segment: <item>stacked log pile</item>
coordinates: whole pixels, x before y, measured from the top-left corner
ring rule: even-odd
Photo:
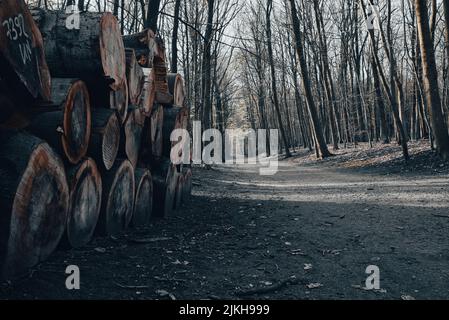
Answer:
[[[179,74],[167,74],[166,52],[162,41],[150,29],[134,35],[122,36],[116,17],[109,13],[84,12],[80,14],[80,29],[67,29],[65,24],[68,15],[62,12],[27,8],[23,0],[2,0],[0,7],[0,278],[8,278],[20,275],[49,256],[58,246],[78,248],[88,244],[94,235],[115,236],[130,227],[139,228],[147,225],[152,217],[165,217],[173,213],[191,194],[191,169],[189,165],[172,163],[170,156],[171,147],[170,134],[175,129],[188,129],[189,111],[184,101],[184,82]]]

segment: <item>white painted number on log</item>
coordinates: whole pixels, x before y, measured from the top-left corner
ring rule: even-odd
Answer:
[[[29,41],[30,37],[26,32],[24,16],[21,14],[7,19],[1,24],[5,28],[8,39],[16,43],[18,42],[18,47],[22,61],[23,66],[32,61],[32,53],[31,46]]]
[[[70,290],[79,290],[80,288],[80,271],[78,266],[74,265],[69,265],[66,269],[65,273],[69,275],[66,280],[65,284],[67,289]]]
[[[7,19],[3,22],[3,26],[7,29],[6,32],[7,36],[10,40],[15,41],[19,39],[21,37],[29,38],[29,36],[26,31],[25,27],[24,18],[22,14],[17,15],[17,16]]]

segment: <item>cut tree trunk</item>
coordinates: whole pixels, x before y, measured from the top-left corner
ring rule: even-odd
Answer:
[[[10,132],[0,132],[0,261],[1,273],[0,278],[12,278],[25,273],[27,269],[46,259],[55,249],[64,233],[69,205],[69,190],[62,161],[47,143],[29,134]]]
[[[147,116],[151,115],[156,98],[156,92],[155,79],[154,70],[149,68],[143,68],[144,77],[144,81],[142,93],[140,99],[139,106]]]
[[[153,64],[153,70],[155,77],[156,97],[156,101],[161,104],[168,105],[173,104],[173,95],[170,94],[169,89],[167,75],[168,77],[168,70],[165,58],[165,47],[161,39],[157,37],[156,41],[157,45],[157,49],[154,57]]]
[[[51,79],[45,56],[42,36],[29,11],[26,4],[23,0],[4,0],[0,2],[0,78],[5,80],[12,98],[13,97],[24,104],[39,98],[45,101],[50,100],[51,83]]]
[[[98,86],[95,88],[90,87],[90,96],[91,104],[93,108],[106,108],[111,109],[116,111],[119,118],[122,124],[126,120],[128,108],[128,86],[125,80],[115,91],[110,89],[108,86]]]
[[[136,55],[134,49],[126,49],[126,76],[128,83],[128,88],[129,104],[136,106],[140,103],[140,97],[142,93],[145,80],[144,74],[141,66],[137,62]]]
[[[135,183],[134,170],[131,164],[128,160],[117,161],[117,162],[110,171],[103,173],[103,192],[101,210],[99,221],[97,229],[99,234],[106,236],[112,236],[117,235],[126,229],[131,221],[132,217],[135,195]]]
[[[181,75],[171,73],[173,74],[168,74],[167,78],[168,80],[169,93],[174,96],[173,97],[173,101],[174,106],[182,107],[184,106],[185,92],[184,81]]]
[[[173,165],[169,159],[164,159],[161,163],[153,172],[153,186],[154,190],[153,195],[153,216],[160,218],[164,218],[170,216],[173,212],[174,207],[175,205],[176,187],[178,179],[178,170],[177,166]]]
[[[70,15],[60,11],[51,11],[39,9],[33,9],[32,14],[42,33],[48,65],[53,77],[77,77],[87,81],[90,87],[105,80],[113,90],[118,90],[126,80],[126,64],[125,51],[119,25],[116,17],[110,13],[81,12],[79,18],[79,29],[68,29],[66,25],[71,19]]]
[[[163,132],[164,112],[164,108],[160,105],[155,105],[152,112],[151,116],[146,121],[143,132],[141,146],[141,158],[145,165],[150,165],[159,163],[162,159],[163,149]]]
[[[87,154],[95,160],[100,169],[110,170],[113,166],[118,153],[120,140],[120,126],[118,118],[113,110],[105,109],[94,109],[92,112],[92,134]]]
[[[58,109],[58,111],[45,112],[35,116],[28,129],[31,133],[47,141],[59,154],[63,154],[68,161],[73,164],[79,163],[86,155],[90,139],[91,131],[91,115],[89,95],[87,88],[83,82],[79,80],[69,79],[53,79],[52,88],[52,105],[44,108],[49,110]]]
[[[140,109],[134,108],[128,112],[128,116],[123,128],[122,133],[120,156],[126,156],[132,164],[135,169],[137,166],[142,137],[142,134],[145,122],[146,117],[142,113]]]
[[[185,178],[183,174],[179,174],[178,177],[175,190],[175,194],[174,209],[176,209],[176,210],[181,208],[183,200],[183,193],[185,182]]]
[[[70,247],[79,248],[90,242],[94,233],[98,220],[101,208],[102,186],[102,182],[100,174],[95,163],[92,159],[88,159],[75,167],[69,169],[67,173],[70,191],[70,208],[67,222],[66,239],[65,239]]]
[[[132,226],[136,228],[143,227],[147,225],[152,215],[153,205],[153,183],[152,176],[150,171],[146,169],[139,168],[135,170],[136,192],[133,217],[132,220]]]
[[[192,176],[193,178],[192,170],[191,168],[187,168],[186,170],[185,168],[184,178],[183,197],[182,201],[185,202],[189,200],[191,196],[192,190]]]
[[[163,132],[162,136],[163,140],[163,156],[169,158],[171,155],[171,151],[173,146],[179,142],[171,142],[171,135],[174,130],[181,129],[187,129],[189,116],[189,110],[186,108],[168,107],[164,107],[163,128]]]
[[[24,112],[7,94],[3,93],[10,91],[1,83],[3,83],[0,78],[0,127],[8,129],[22,129],[29,125],[29,119],[26,111]]]
[[[126,48],[134,49],[135,51],[136,57],[142,67],[147,67],[151,68],[153,63],[153,59],[157,49],[156,39],[153,31],[149,29],[145,29],[145,30],[139,33],[123,36],[123,41]]]
[[[437,150],[441,157],[445,160],[449,160],[449,141],[448,128],[443,115],[441,98],[439,90],[438,73],[436,63],[434,47],[429,28],[429,20],[427,10],[427,2],[423,0],[415,0],[415,5],[417,17],[418,32],[420,43],[421,55],[423,71],[423,76],[424,92],[429,109],[430,116],[434,138],[434,143]]]

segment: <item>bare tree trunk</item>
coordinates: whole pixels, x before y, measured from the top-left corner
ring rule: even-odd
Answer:
[[[144,24],[145,28],[148,28],[156,32],[157,30],[158,24],[159,8],[161,0],[149,0],[148,5],[147,15]]]
[[[204,47],[202,67],[202,106],[203,124],[206,128],[210,128],[212,119],[211,118],[212,110],[211,87],[211,74],[212,70],[211,65],[211,45],[213,33],[213,29],[214,7],[215,0],[208,0],[208,18],[205,36],[204,37]]]
[[[426,1],[422,0],[415,0],[415,6],[418,24],[418,32],[420,41],[423,72],[423,78],[425,93],[429,108],[434,138],[435,146],[438,152],[445,160],[449,160],[449,138],[447,126],[444,120],[439,89],[434,49],[429,28],[429,19],[427,9]]]
[[[320,158],[324,158],[328,157],[332,155],[329,151],[322,131],[315,103],[314,104],[313,96],[310,84],[307,65],[304,54],[303,49],[302,36],[300,28],[300,24],[296,7],[295,0],[289,0],[291,9],[291,16],[295,38],[297,53],[302,75],[303,85],[312,126],[315,137],[316,143],[317,154]]]
[[[175,4],[174,15],[173,31],[172,38],[172,52],[171,67],[170,69],[172,73],[177,73],[178,71],[178,42],[179,18],[181,2],[181,0],[176,0]]]
[[[373,29],[369,29],[368,32],[371,39],[372,46],[373,50],[373,55],[379,74],[385,92],[390,102],[393,112],[395,123],[400,137],[400,141],[402,148],[404,157],[407,162],[409,159],[409,155],[406,135],[400,118],[399,109],[395,98],[393,94],[393,88],[389,84],[382,68],[382,64],[380,62],[377,50],[375,37]],[[366,20],[368,19],[365,5],[364,0],[360,0],[362,7],[363,13]],[[389,52],[386,46],[387,54],[388,57],[390,50]],[[380,33],[383,34],[383,32]]]
[[[268,57],[270,65],[271,71],[271,77],[272,91],[274,102],[275,109],[279,125],[279,128],[281,133],[281,137],[284,144],[286,153],[286,157],[291,157],[291,154],[289,148],[290,147],[283,124],[281,115],[280,110],[280,105],[278,96],[277,92],[276,75],[274,63],[272,43],[271,22],[272,0],[267,0],[266,19],[267,47],[268,45]]]
[[[444,18],[445,36],[445,46],[448,60],[449,58],[449,0],[443,0],[444,10],[444,14],[445,20]]]

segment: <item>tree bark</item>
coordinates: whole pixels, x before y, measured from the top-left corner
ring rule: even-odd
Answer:
[[[62,162],[55,152],[43,141],[28,134],[13,132],[0,132],[0,269],[0,278],[11,278],[22,275],[31,267],[44,260],[55,250],[64,232],[69,206],[69,190],[64,169]]]
[[[116,162],[116,163],[111,170],[103,173],[103,187],[101,211],[97,231],[100,235],[107,236],[112,236],[117,235],[124,231],[129,225],[132,218],[135,196],[135,177],[134,168],[128,160],[121,160]]]
[[[207,0],[208,6],[208,11],[206,31],[205,33],[204,40],[202,67],[202,122],[205,128],[210,128],[211,126],[212,105],[211,96],[211,83],[212,85],[211,76],[212,71],[211,64],[211,45],[213,33],[213,29],[214,7],[215,0]]]
[[[171,66],[170,70],[173,74],[178,72],[178,40],[179,20],[180,8],[181,4],[181,0],[176,0],[175,2],[174,15],[173,27],[172,38],[172,53]]]
[[[144,78],[143,90],[140,99],[139,106],[143,111],[146,116],[150,116],[153,110],[153,107],[156,100],[156,89],[154,69],[143,68]]]
[[[415,0],[415,6],[417,17],[418,31],[421,48],[421,54],[423,70],[423,79],[426,98],[429,108],[434,138],[435,147],[444,160],[449,160],[449,140],[448,129],[443,117],[441,99],[439,91],[438,76],[436,65],[434,49],[429,28],[429,22],[426,1],[422,0]]]
[[[47,65],[42,36],[27,7],[23,0],[5,0],[0,3],[0,34],[0,79],[4,79],[6,86],[6,91],[17,105],[16,107],[26,108],[30,102],[40,99],[46,101],[50,100],[51,92],[51,79],[49,70]]]
[[[184,81],[181,75],[176,73],[171,73],[167,75],[169,92],[173,97],[173,105],[179,107],[183,107],[184,105],[185,93]]]
[[[164,112],[164,108],[160,105],[155,105],[152,112],[151,116],[147,119],[143,130],[141,147],[140,158],[143,163],[144,167],[149,167],[153,165],[157,165],[162,160],[163,148],[163,134]]]
[[[272,40],[271,22],[272,0],[267,0],[266,19],[266,33],[267,37],[268,57],[270,66],[271,74],[271,83],[273,99],[278,122],[282,140],[284,144],[285,148],[286,157],[292,157],[289,149],[290,145],[284,128],[284,124],[282,120],[280,109],[280,105],[277,90],[276,75],[273,55]]]
[[[151,173],[148,169],[137,168],[135,171],[136,191],[136,195],[134,207],[134,212],[133,217],[131,223],[134,228],[138,228],[145,227],[149,222],[152,215],[153,205],[153,182]]]
[[[129,49],[125,49],[126,57],[126,75],[128,86],[129,104],[136,106],[139,104],[143,89],[145,81],[145,77],[142,68],[138,63],[134,49]]]
[[[193,176],[191,168],[187,168],[184,173],[184,183],[182,200],[183,202],[187,202],[190,199],[192,191],[192,176]]]
[[[120,156],[125,157],[130,161],[134,168],[138,167],[137,166],[138,160],[142,137],[142,134],[145,121],[145,117],[141,110],[137,108],[133,108],[128,112],[128,116],[126,120],[122,131]]]
[[[300,24],[296,7],[295,0],[290,0],[291,15],[294,33],[298,58],[300,65],[303,83],[303,87],[306,98],[313,131],[316,138],[316,142],[318,150],[319,157],[324,158],[328,157],[333,155],[329,151],[325,140],[319,120],[317,111],[313,97],[312,91],[310,86],[310,82],[308,74],[308,69],[303,50],[302,37],[300,28]]]
[[[67,29],[66,24],[69,15],[60,11],[46,11],[39,9],[34,9],[32,14],[42,33],[45,47],[45,53],[50,71],[53,77],[77,77],[89,83],[89,87],[104,81],[114,90],[118,90],[126,80],[126,62],[125,51],[119,25],[116,17],[110,13],[104,13],[84,12],[80,14],[80,29]]]
[[[86,86],[83,81],[75,79],[59,79],[54,78],[52,85],[52,101],[53,105],[46,107],[47,110],[58,109],[58,111],[45,112],[37,115],[32,121],[30,125],[27,129],[35,135],[47,141],[59,154],[63,154],[66,159],[72,164],[78,164],[86,155],[90,139],[91,131],[91,114],[89,94]]]
[[[179,175],[177,166],[173,165],[169,159],[164,159],[161,163],[161,165],[153,171],[153,181],[154,185],[153,198],[153,216],[160,218],[164,218],[169,217],[173,213],[175,202],[176,190],[176,186],[178,179],[178,175]]]
[[[162,0],[149,0],[148,5],[147,16],[144,24],[145,28],[148,28],[152,30],[157,31],[158,21],[159,11],[160,1]]]
[[[189,111],[187,108],[165,107],[164,110],[163,128],[162,132],[163,150],[162,155],[167,158],[170,158],[173,145],[177,143],[171,141],[171,134],[174,130],[179,129],[183,129],[187,130]]]
[[[70,204],[69,215],[67,221],[67,227],[64,241],[69,246],[73,248],[81,248],[90,242],[93,236],[100,215],[102,191],[102,182],[100,174],[94,160],[88,158],[78,166],[69,168],[67,171],[70,193]]]
[[[107,109],[94,109],[92,112],[92,135],[88,150],[88,155],[94,159],[101,170],[110,170],[114,164],[118,153],[120,141],[120,123],[114,111]]]
[[[396,100],[393,94],[394,91],[387,81],[385,74],[382,68],[382,64],[380,62],[377,50],[375,37],[373,29],[369,29],[368,32],[370,37],[373,50],[373,55],[382,84],[385,92],[391,105],[396,126],[399,133],[400,143],[401,144],[404,158],[407,162],[409,159],[409,155],[407,141],[407,137],[404,128],[402,124],[398,105]],[[360,0],[361,6],[362,4],[362,9],[365,19],[367,19],[366,7],[364,1]],[[387,52],[386,51],[388,57],[390,52],[385,45],[385,40],[384,42],[384,46]],[[381,31],[381,36],[383,33]]]

